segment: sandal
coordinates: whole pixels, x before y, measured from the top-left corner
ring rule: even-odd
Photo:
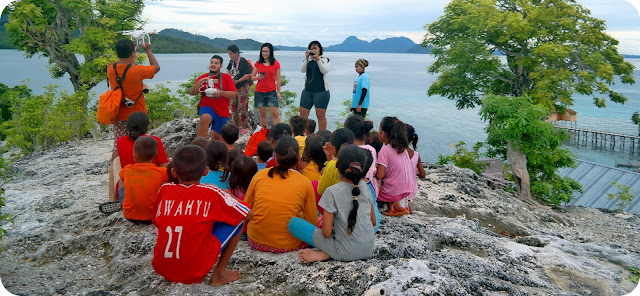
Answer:
[[[101,212],[108,215],[122,210],[121,204],[120,203],[116,201],[111,201],[113,202],[106,202],[99,205],[99,208],[100,212]]]
[[[403,208],[398,209],[400,210],[389,210],[381,212],[383,215],[390,216],[401,216],[409,214],[409,211]]]

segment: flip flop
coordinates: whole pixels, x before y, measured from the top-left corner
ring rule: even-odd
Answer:
[[[108,215],[122,210],[121,204],[120,203],[116,201],[111,201],[113,202],[106,202],[99,205],[99,208],[100,212],[101,212]]]
[[[383,211],[382,214],[389,216],[401,216],[409,214],[409,211],[403,208],[398,209],[400,210],[391,210]]]

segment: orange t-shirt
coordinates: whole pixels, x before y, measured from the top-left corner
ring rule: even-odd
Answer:
[[[144,221],[151,220],[154,215],[153,211],[156,201],[158,191],[162,184],[168,182],[168,177],[166,168],[157,166],[152,163],[136,163],[125,166],[120,172],[120,178],[124,180],[125,196],[122,207],[124,218]]]
[[[252,179],[244,200],[254,212],[254,217],[248,222],[248,237],[259,244],[281,249],[293,249],[299,246],[302,242],[293,236],[288,230],[289,220],[294,217],[299,217],[308,221],[316,226],[318,217],[314,191],[312,186],[308,179],[297,171],[289,170],[286,179],[281,178],[279,174],[275,173],[273,179],[268,176],[269,169],[262,169]]]
[[[131,100],[135,101],[141,93],[144,87],[143,84],[143,79],[149,79],[153,78],[156,72],[155,66],[133,65],[127,72],[122,84],[125,97]],[[121,104],[117,119],[117,120],[124,121],[128,120],[129,115],[135,112],[142,112],[147,113],[147,112],[144,94],[143,93],[139,100],[130,108],[123,104]],[[114,89],[117,85],[115,73],[111,64],[108,65],[107,74],[111,89]],[[116,64],[118,74],[121,78],[127,65],[128,64]]]

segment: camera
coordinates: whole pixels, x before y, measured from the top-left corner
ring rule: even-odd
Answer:
[[[314,56],[316,54],[315,51],[309,51],[309,55],[312,56]]]
[[[260,72],[260,75],[265,76],[266,76],[266,73],[264,72]]]
[[[127,98],[124,98],[124,102],[125,106],[129,107],[127,108],[132,108],[135,103],[136,102]]]

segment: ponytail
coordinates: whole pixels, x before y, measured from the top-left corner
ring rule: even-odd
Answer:
[[[354,185],[351,192],[353,197],[352,202],[353,206],[350,212],[348,217],[347,234],[351,234],[355,226],[357,216],[358,206],[359,208],[358,197],[361,194],[359,186],[360,180],[363,176],[363,170],[361,164],[357,162],[353,162],[349,164],[349,168],[345,171],[345,175]]]
[[[130,139],[134,141],[139,137],[147,133],[149,124],[149,118],[145,113],[141,112],[133,112],[128,118],[126,122],[126,129]]]
[[[403,152],[409,146],[408,141],[406,128],[404,123],[400,121],[395,117],[384,117],[381,122],[381,130],[385,133],[388,140],[390,144],[397,152],[399,154]]]
[[[364,177],[363,163],[365,165],[366,157],[363,149],[355,145],[351,144],[343,147],[340,151],[338,157],[337,167],[341,175],[350,180],[354,186],[351,192],[353,198],[352,201],[353,206],[348,216],[347,225],[347,234],[351,234],[353,232],[357,219],[357,212],[359,207],[358,198],[360,196],[361,190],[359,187],[360,180]]]
[[[405,128],[406,128],[408,142],[409,142],[412,144],[413,148],[413,150],[417,150],[418,135],[415,131],[414,127],[409,124],[405,124]]]
[[[271,168],[268,172],[268,176],[273,179],[274,173],[278,173],[285,180],[288,174],[288,170],[296,166],[300,157],[298,156],[299,146],[297,140],[290,136],[284,136],[277,141],[274,151],[276,155],[276,159],[277,165]]]

